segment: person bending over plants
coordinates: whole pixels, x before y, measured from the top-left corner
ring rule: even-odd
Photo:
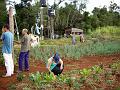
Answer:
[[[48,59],[47,67],[50,73],[52,73],[54,76],[55,77],[61,74],[64,68],[63,62],[60,58],[59,54],[57,53],[55,53],[52,57]]]

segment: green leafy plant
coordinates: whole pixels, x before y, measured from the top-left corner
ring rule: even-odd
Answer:
[[[73,81],[71,77],[67,78],[66,77],[65,83],[70,87],[72,87],[73,83]]]
[[[114,81],[115,80],[106,80],[106,83],[110,85],[112,85]]]
[[[54,78],[53,74],[45,74],[44,76],[44,80],[46,80],[47,82],[51,82],[56,79]]]
[[[23,81],[23,80],[25,77],[26,76],[22,73],[18,73],[17,78],[18,81]]]
[[[42,80],[41,75],[39,72],[37,72],[34,74],[31,73],[29,76],[29,78],[38,88],[41,82],[40,81]]]
[[[100,80],[100,78],[99,73],[100,75],[103,71],[103,66],[102,65],[98,66],[100,65],[96,65],[92,67],[92,71],[93,71],[92,77],[95,81],[99,82]]]
[[[81,73],[82,77],[86,78],[90,75],[92,70],[90,69],[83,68],[85,69],[81,70],[80,71],[80,75]]]
[[[101,66],[96,65],[92,67],[92,71],[96,73],[94,74],[98,74],[102,73],[103,69],[104,68],[99,67]]]
[[[57,78],[58,82],[63,83],[65,83],[67,76],[65,75],[59,75]]]
[[[112,74],[114,75],[120,72],[120,62],[116,62],[118,63],[114,63],[108,66],[112,69]]]
[[[80,90],[80,89],[82,85],[82,84],[77,81],[79,80],[75,80],[73,83],[73,86],[75,90]]]
[[[100,80],[99,75],[97,74],[92,74],[93,81],[94,79],[96,83],[96,81],[99,82]]]
[[[15,84],[11,84],[10,86],[9,84],[8,90],[16,90],[16,85]]]

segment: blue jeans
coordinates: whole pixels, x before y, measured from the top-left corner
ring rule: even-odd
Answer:
[[[25,68],[24,66],[25,70],[29,70],[29,51],[27,52],[20,52],[19,59],[18,64],[19,62],[19,71],[22,71],[24,69],[22,68],[23,64],[22,65],[23,61],[24,59],[24,64]]]

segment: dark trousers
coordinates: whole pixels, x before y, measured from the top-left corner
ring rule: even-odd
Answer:
[[[53,75],[60,75],[62,72],[64,68],[64,65],[62,71],[60,68],[61,64],[57,64],[51,71],[55,74]]]
[[[22,66],[23,68],[23,62],[24,60],[24,64],[25,68],[24,66],[25,70],[29,70],[29,60],[28,62],[29,58],[29,51],[27,52],[20,52],[19,59],[18,64],[19,62],[19,71],[22,71],[23,70]]]

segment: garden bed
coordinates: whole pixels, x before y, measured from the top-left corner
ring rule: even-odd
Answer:
[[[62,58],[65,64],[65,68],[63,73],[63,77],[64,75],[69,74],[71,75],[72,78],[73,76],[78,76],[79,77],[79,75],[74,72],[84,69],[84,68],[91,68],[92,66],[94,66],[94,65],[100,65],[100,64],[103,64],[104,67],[107,68],[109,64],[109,65],[116,62],[116,61],[120,60],[120,54],[114,54],[114,55],[105,55],[105,56],[86,56],[86,57],[81,57],[79,60],[67,59],[66,58]],[[0,77],[0,90],[7,90],[7,89],[10,89],[13,90],[14,89],[14,90],[20,90],[24,88],[25,89],[25,88],[32,88],[31,90],[35,89],[35,88],[33,88],[34,86],[30,86],[30,85],[33,85],[33,84],[31,84],[31,81],[29,80],[29,75],[30,75],[30,73],[35,73],[38,71],[41,73],[41,72],[47,73],[48,72],[46,68],[46,64],[45,63],[39,60],[39,61],[34,61],[34,60],[32,60],[30,61],[30,71],[29,72],[25,72],[23,73],[24,78],[23,79],[21,82],[20,81],[19,82],[17,77],[18,77],[18,74],[16,72],[15,75],[9,78],[2,78],[2,77]],[[110,90],[111,88],[113,89],[114,88],[115,90],[116,86],[118,86],[120,82],[119,81],[117,83],[116,82],[113,84],[113,86],[107,86],[106,84],[105,86],[107,90]],[[87,90],[92,90],[92,88],[87,84],[84,85],[82,88],[83,90],[86,90],[87,89]],[[0,76],[5,72],[5,67],[2,66],[0,66]],[[53,84],[53,86],[51,88],[57,89],[57,90],[60,90],[63,89],[59,86],[59,84],[56,86],[56,84]],[[69,84],[69,80],[68,80],[68,84],[65,84],[63,86],[64,87],[64,90],[66,88],[68,89],[69,88],[70,88],[68,84]],[[48,90],[50,90],[50,88],[47,88]],[[46,86],[49,87],[50,85]],[[118,75],[118,78],[119,78],[119,75]],[[71,72],[72,74],[70,74]],[[75,73],[74,75],[73,73]],[[70,72],[70,71],[72,71]],[[77,83],[76,84],[77,85]],[[87,88],[85,89],[85,88]],[[17,67],[16,67],[17,68]],[[17,69],[16,70],[17,70]],[[101,84],[100,84],[101,85]],[[30,86],[30,87],[29,86]],[[76,86],[77,87],[77,86]]]

